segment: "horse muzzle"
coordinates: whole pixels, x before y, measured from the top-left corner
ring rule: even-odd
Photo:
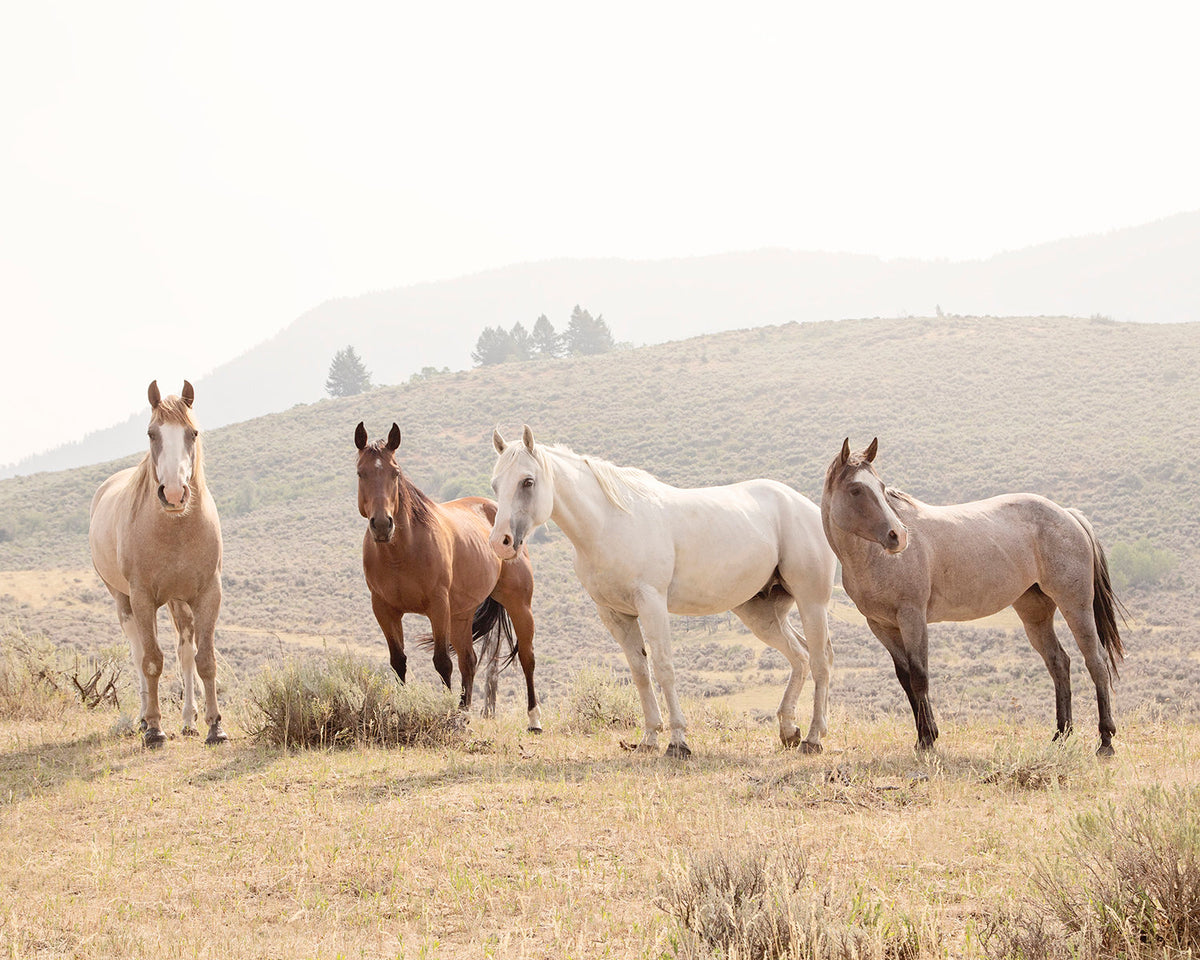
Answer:
[[[892,554],[899,554],[904,552],[908,545],[908,530],[902,525],[898,525],[889,529],[880,542],[887,553]]]
[[[489,542],[496,556],[502,560],[509,560],[516,557],[523,543],[523,539],[516,539],[510,534],[498,535],[494,532]]]
[[[395,529],[395,522],[391,516],[373,517],[369,519],[369,528],[373,538],[377,542],[383,543],[390,542],[393,536]]]
[[[165,510],[169,513],[181,513],[187,510],[189,502],[190,488],[186,485],[174,487],[168,492],[165,484],[160,484],[157,491],[158,498]]]

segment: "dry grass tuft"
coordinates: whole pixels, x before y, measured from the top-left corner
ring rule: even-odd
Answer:
[[[368,745],[387,746],[435,745],[449,742],[465,728],[467,718],[458,709],[458,696],[450,691],[417,684],[399,685],[392,675],[349,656],[338,656],[321,663],[289,663],[280,668],[265,670],[255,681],[248,695],[248,709],[252,716],[246,727],[258,742],[285,747],[318,747]]]
[[[566,730],[578,733],[592,733],[618,728],[631,729],[642,723],[642,712],[636,691],[628,680],[619,680],[611,669],[605,670],[588,666],[578,671],[573,680],[561,709],[561,720]]]
[[[898,916],[859,891],[847,898],[828,891],[820,894],[807,880],[807,853],[799,851],[776,855],[761,850],[738,854],[716,852],[693,859],[686,874],[668,885],[664,905],[681,927],[674,956],[680,960],[698,960],[715,956],[743,960],[917,960],[922,954],[922,937],[908,917]]]
[[[1003,743],[998,745],[987,772],[980,778],[982,783],[1008,785],[1023,790],[1040,790],[1065,786],[1082,775],[1084,771],[1094,767],[1095,761],[1086,744],[1078,736],[1067,739],[1033,744],[1021,744]]]

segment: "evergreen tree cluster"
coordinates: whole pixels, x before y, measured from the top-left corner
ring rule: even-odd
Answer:
[[[611,351],[615,346],[611,331],[601,314],[594,318],[577,304],[573,310],[565,332],[559,334],[545,314],[539,315],[531,332],[519,321],[509,331],[500,326],[484,328],[471,355],[473,362],[479,366],[511,362],[595,354]]]

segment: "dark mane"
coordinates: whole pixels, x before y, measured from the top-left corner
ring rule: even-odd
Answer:
[[[433,521],[436,502],[411,482],[397,462],[400,509],[412,522],[427,525]],[[395,462],[394,452],[388,449],[386,438],[368,444],[363,452],[371,451],[381,457],[388,458]]]

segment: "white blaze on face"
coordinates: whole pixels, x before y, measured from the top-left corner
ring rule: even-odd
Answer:
[[[191,478],[192,462],[185,436],[186,427],[178,424],[164,424],[159,426],[159,435],[161,447],[155,466],[158,479],[163,488],[163,495],[170,507],[180,509],[185,506],[187,486]]]

